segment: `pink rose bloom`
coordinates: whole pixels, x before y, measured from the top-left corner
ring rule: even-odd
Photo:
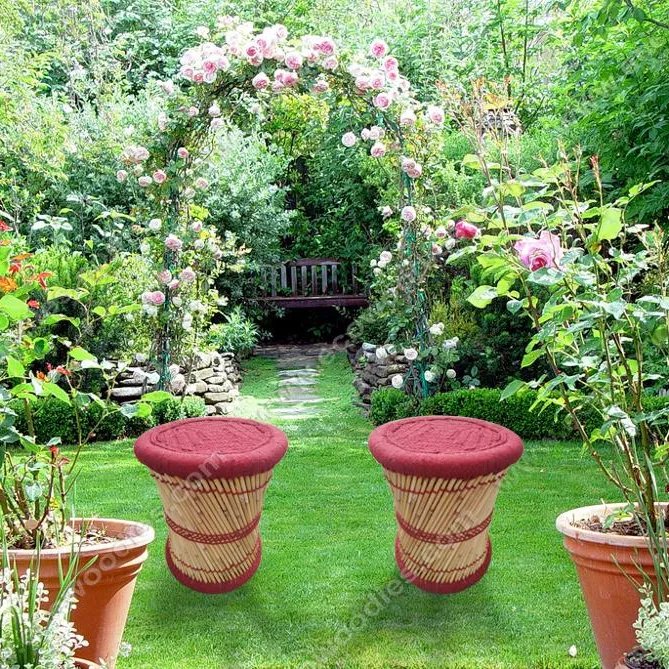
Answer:
[[[299,78],[297,73],[293,71],[289,71],[284,74],[283,79],[283,85],[287,87],[291,87],[295,86],[298,82]]]
[[[272,83],[272,87],[271,88],[274,93],[278,93],[285,89],[285,88],[284,84],[279,81],[276,81]]]
[[[414,126],[416,122],[416,118],[415,114],[412,109],[404,109],[401,114],[399,121],[401,126],[408,127]]]
[[[370,80],[368,76],[364,75],[359,75],[355,80],[355,85],[357,89],[361,91],[367,91],[370,87]]]
[[[151,185],[153,181],[151,177],[147,175],[144,175],[139,177],[138,182],[139,186],[143,188],[145,188]]]
[[[216,118],[212,118],[210,124],[210,128],[215,129],[217,129],[223,127],[224,123],[223,119],[219,117],[214,117]]]
[[[288,35],[288,29],[282,24],[276,24],[274,27],[274,31],[276,35],[278,40],[285,40]]]
[[[357,139],[356,135],[352,132],[346,132],[342,137],[342,143],[345,147],[349,148],[353,147],[356,143]]]
[[[387,81],[393,84],[397,84],[397,83],[400,79],[400,77],[399,72],[395,70],[390,70],[392,71],[387,72],[386,77]]]
[[[552,267],[558,269],[564,256],[564,251],[561,245],[559,236],[555,235],[547,230],[543,230],[537,239],[529,238],[524,238],[518,241],[514,246],[519,256],[522,263],[532,271],[545,267]]]
[[[393,208],[388,205],[384,205],[380,210],[380,212],[383,218],[386,219],[390,218],[393,214]]]
[[[171,233],[165,240],[165,246],[172,251],[177,252],[181,250],[183,246],[183,241]]]
[[[162,91],[169,96],[173,95],[175,91],[174,83],[170,80],[168,80],[159,82],[159,86]]]
[[[436,243],[432,245],[432,254],[435,255],[440,255],[442,251],[441,247],[437,244]]]
[[[384,73],[376,73],[371,76],[369,81],[370,87],[374,90],[380,90],[384,88],[386,81]]]
[[[286,55],[284,61],[287,67],[293,70],[298,70],[302,67],[303,63],[303,58],[301,54],[297,52],[291,52]]]
[[[202,190],[206,189],[207,188],[209,184],[207,180],[202,177],[200,177],[195,180],[194,184],[195,188]]]
[[[203,71],[210,74],[216,72],[218,68],[218,66],[216,62],[212,60],[205,60],[202,65]]]
[[[188,116],[193,117],[198,116],[199,112],[198,108],[194,106],[192,106],[188,108],[187,112]]]
[[[165,182],[167,178],[167,177],[166,173],[162,170],[156,170],[153,174],[153,179],[157,184],[161,184]]]
[[[117,171],[116,176],[117,180],[121,183],[125,182],[126,181],[128,176],[128,172],[122,169]]]
[[[361,132],[361,138],[363,141],[367,141],[372,138],[371,137],[370,129],[366,128],[363,128]]]
[[[330,71],[334,71],[338,66],[338,59],[334,56],[329,56],[324,60],[322,64],[323,68]]]
[[[184,160],[188,158],[189,156],[189,151],[184,147],[179,147],[177,151],[177,153],[178,157]]]
[[[421,165],[412,160],[410,160],[408,165],[402,167],[407,175],[412,178],[415,179],[419,178],[422,174],[423,170]]]
[[[386,145],[378,141],[371,147],[370,153],[371,157],[380,158],[386,155]]]
[[[165,269],[158,273],[158,278],[162,283],[167,284],[173,279],[172,274],[170,270],[169,269]]]
[[[468,239],[472,239],[476,237],[480,234],[480,229],[475,225],[464,220],[459,220],[455,225],[455,236],[457,239],[464,238]]]
[[[319,50],[322,54],[326,56],[333,56],[336,50],[336,45],[334,41],[329,37],[324,37],[321,42],[316,45],[317,50]]]
[[[427,109],[427,113],[430,121],[436,125],[442,125],[445,120],[445,115],[444,111],[441,107],[430,105]]]
[[[189,267],[181,271],[179,276],[182,281],[186,282],[190,282],[194,281],[196,277],[195,272]]]
[[[439,226],[435,231],[435,235],[438,239],[442,239],[446,237],[446,228],[443,226]]]
[[[385,131],[381,127],[377,126],[372,126],[369,130],[369,139],[376,141],[380,139],[385,135]]]
[[[191,230],[196,233],[200,233],[203,228],[203,225],[201,221],[194,221],[191,226]]]
[[[412,206],[408,205],[403,207],[401,211],[401,217],[404,221],[409,223],[415,221],[417,217],[416,209]]]
[[[217,117],[220,116],[221,112],[220,105],[219,107],[218,103],[214,102],[209,108],[208,110],[208,114],[213,117]]]
[[[314,85],[313,90],[318,93],[323,93],[328,91],[329,89],[329,85],[327,81],[320,79],[316,81]]]
[[[167,288],[171,291],[176,290],[176,289],[179,285],[179,281],[176,279],[174,279],[167,284]]]
[[[388,49],[388,44],[383,40],[378,38],[373,40],[370,46],[370,54],[376,58],[382,58],[387,55]]]
[[[263,72],[259,72],[252,80],[252,84],[256,90],[264,90],[269,86],[270,82],[269,77]]]
[[[381,63],[384,70],[388,73],[392,71],[397,71],[399,67],[399,64],[396,58],[391,56],[383,58],[382,63]]]
[[[257,44],[252,43],[247,46],[244,51],[245,55],[248,59],[255,59],[261,55],[261,50]]]
[[[203,72],[198,72],[194,74],[192,78],[195,83],[201,83],[205,80],[205,76]]]
[[[154,291],[148,294],[148,299],[149,303],[156,306],[160,306],[164,304],[165,300],[165,294],[161,291]]]
[[[378,108],[384,110],[388,109],[392,103],[392,99],[390,95],[386,93],[379,93],[374,99],[374,105]]]

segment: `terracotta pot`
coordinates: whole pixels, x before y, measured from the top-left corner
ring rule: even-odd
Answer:
[[[626,663],[625,662],[624,657],[622,657],[617,661],[619,662],[615,665],[615,669],[629,669]]]
[[[100,666],[89,661],[81,659],[75,658],[75,664],[78,669],[100,669]]]
[[[71,618],[77,630],[90,644],[77,652],[83,659],[95,662],[105,661],[110,669],[114,668],[137,577],[148,554],[146,546],[154,540],[154,530],[147,525],[129,521],[106,519],[78,520],[73,522],[78,527],[84,523],[116,540],[82,548],[79,555],[79,568],[83,569],[94,557],[96,561],[81,573],[77,581],[75,595],[78,601]],[[69,548],[41,550],[39,567],[40,579],[52,596],[60,590],[59,564],[66,570],[71,557]],[[34,551],[18,550],[9,550],[10,561],[20,573],[24,573],[35,560]]]
[[[640,605],[640,595],[630,579],[640,585],[643,581],[639,566],[650,576],[654,576],[654,566],[646,538],[607,534],[573,527],[572,521],[586,520],[594,516],[602,518],[626,506],[626,503],[585,507],[567,512],[559,516],[556,523],[558,529],[564,536],[564,544],[575,564],[603,669],[616,669],[620,657],[637,645],[633,625],[637,618]]]

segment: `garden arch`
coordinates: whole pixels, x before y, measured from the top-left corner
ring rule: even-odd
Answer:
[[[171,359],[190,337],[194,341],[218,297],[212,290],[214,277],[223,270],[239,270],[244,251],[237,248],[233,237],[221,238],[201,220],[197,205],[198,193],[209,186],[200,173],[214,134],[235,114],[261,114],[263,104],[273,96],[307,90],[330,98],[332,104],[348,104],[353,128],[341,137],[342,145],[351,150],[366,145],[371,156],[396,170],[395,202],[381,207],[388,226],[397,233],[397,249],[383,252],[374,270],[378,290],[387,291],[407,305],[411,339],[421,345],[427,326],[425,298],[422,286],[434,256],[439,254],[448,235],[429,208],[420,205],[429,189],[423,181],[423,167],[446,117],[441,106],[421,104],[413,95],[409,81],[400,73],[399,64],[383,40],[375,38],[364,55],[341,54],[332,38],[311,35],[291,40],[285,27],[277,24],[257,31],[251,23],[224,16],[213,31],[203,26],[197,30],[201,42],[182,54],[178,85],[171,80],[158,82],[165,101],[155,120],[158,131],[151,147],[128,146],[121,157],[124,164],[116,178],[145,193],[137,218],[145,223],[135,228],[141,239],[141,250],[155,271],[156,287],[142,295],[142,309],[155,325],[155,358],[162,388],[169,384]]]

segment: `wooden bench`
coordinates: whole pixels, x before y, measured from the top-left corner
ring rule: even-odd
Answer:
[[[287,262],[277,266],[263,268],[260,273],[260,282],[261,296],[257,300],[286,308],[359,307],[368,305],[368,300],[359,287],[355,265],[346,266],[343,262],[327,258],[310,258]]]

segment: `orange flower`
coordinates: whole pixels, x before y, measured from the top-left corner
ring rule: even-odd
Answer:
[[[30,299],[32,300],[28,300],[27,304],[30,308],[35,309],[39,309],[40,305],[39,301],[34,299]]]
[[[12,228],[3,221],[0,221],[0,232],[3,232],[12,230]]]
[[[29,278],[28,281],[37,281],[42,288],[46,290],[47,286],[46,279],[54,275],[50,272],[42,272]]]
[[[12,278],[8,277],[0,277],[0,290],[4,293],[8,293],[13,291],[17,289],[17,284]]]
[[[46,374],[45,373],[40,371],[35,374],[36,378],[41,381],[47,381],[49,380]]]

